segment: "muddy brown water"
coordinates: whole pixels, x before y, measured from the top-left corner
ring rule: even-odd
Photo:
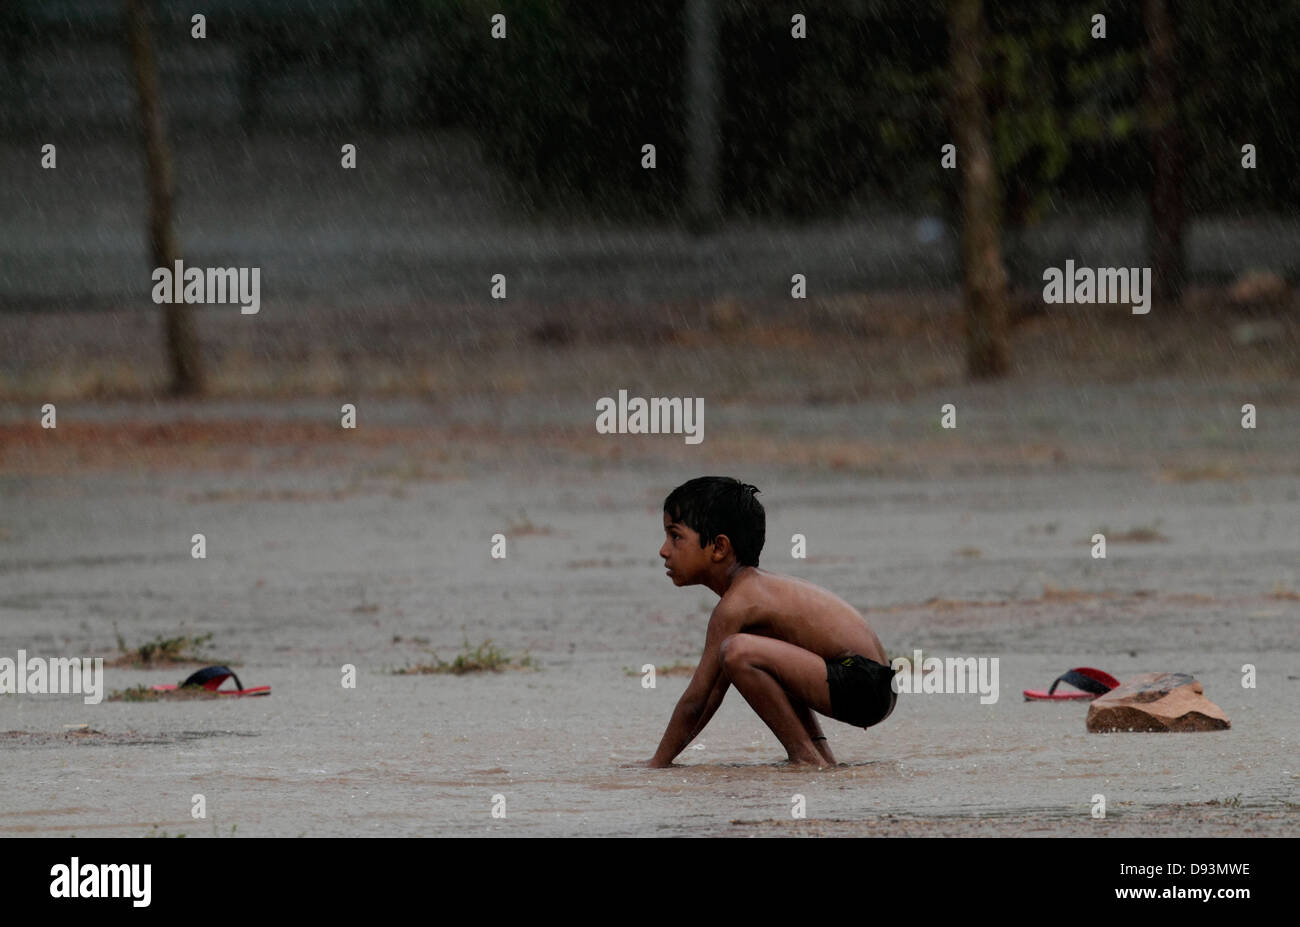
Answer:
[[[973,833],[1294,834],[1300,821],[1300,659],[1300,513],[1292,429],[1246,455],[1222,451],[1233,469],[1171,479],[1167,468],[1208,448],[1194,433],[1118,429],[1110,458],[1010,461],[903,456],[869,470],[789,465],[777,451],[808,427],[848,436],[881,407],[825,407],[798,419],[741,408],[713,423],[720,443],[734,424],[775,416],[774,452],[729,469],[648,439],[630,459],[610,462],[580,443],[522,458],[504,429],[495,456],[477,445],[475,467],[452,454],[430,456],[437,428],[410,446],[384,446],[384,458],[303,447],[291,467],[255,448],[252,466],[208,468],[132,447],[84,468],[40,448],[8,446],[0,476],[0,655],[115,656],[117,635],[136,645],[157,635],[212,633],[211,656],[234,662],[245,685],[274,687],[266,699],[86,705],[79,696],[0,695],[0,833],[7,835],[604,835]],[[769,509],[764,567],[821,583],[864,610],[890,653],[999,658],[1000,693],[992,705],[973,695],[905,695],[889,721],[869,732],[825,722],[840,767],[819,771],[783,767],[781,746],[734,691],[696,743],[667,771],[625,766],[650,756],[688,679],[670,674],[643,688],[640,666],[695,661],[714,596],[702,587],[676,589],[657,566],[662,496],[689,476],[742,469]],[[1192,672],[1233,721],[1229,732],[1186,735],[1086,734],[1084,703],[1025,703],[1019,694],[1081,664],[1124,676],[1152,670]],[[391,672],[490,638],[513,656],[529,652],[538,668],[455,677]],[[187,669],[107,669],[107,689],[181,680]],[[59,413],[110,422],[151,418],[150,407],[83,406]],[[1163,539],[1112,543],[1104,562],[1089,557],[1088,537],[1099,528]],[[189,558],[193,533],[207,535],[207,560]],[[808,536],[808,559],[790,558],[793,533]],[[507,534],[507,559],[490,558],[491,536]],[[189,810],[195,795],[205,796],[208,818],[194,821]],[[356,689],[340,685],[345,663],[357,667]],[[1243,688],[1243,664],[1256,667],[1257,687]],[[1096,794],[1105,795],[1107,818],[1091,817]],[[285,408],[287,417],[315,415],[311,404]],[[378,416],[402,419],[400,405],[385,405]],[[791,816],[801,795],[806,818]]]

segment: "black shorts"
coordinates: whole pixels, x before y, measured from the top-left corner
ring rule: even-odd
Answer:
[[[834,660],[826,659],[827,677],[833,718],[857,726],[865,728],[881,723],[893,712],[898,696],[891,683],[896,672],[892,668],[856,654]]]

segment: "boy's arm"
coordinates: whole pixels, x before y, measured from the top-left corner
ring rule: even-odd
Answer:
[[[666,767],[705,727],[720,705],[730,684],[722,669],[721,646],[724,639],[739,630],[740,622],[735,612],[722,610],[719,605],[711,617],[706,635],[705,648],[693,677],[677,704],[661,742],[653,757],[647,765],[651,767]]]

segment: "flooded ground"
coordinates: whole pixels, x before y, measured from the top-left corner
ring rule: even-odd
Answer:
[[[1146,254],[1145,203],[1075,202],[1007,239],[1014,293],[1011,377],[998,384],[966,384],[956,233],[936,215],[894,214],[869,194],[834,221],[736,220],[701,238],[667,223],[551,213],[542,217],[491,163],[474,132],[240,131],[234,54],[190,46],[162,51],[176,176],[175,233],[186,266],[260,268],[260,313],[218,304],[195,309],[211,399],[155,402],[167,379],[146,234],[147,188],[121,48],[29,55],[10,103],[31,131],[0,144],[0,405],[0,656],[106,657],[157,638],[210,635],[205,662],[231,662],[246,686],[272,686],[268,699],[85,703],[79,695],[0,695],[0,836],[657,835],[1295,835],[1300,817],[1300,310],[1293,292],[1231,299],[1218,288],[1254,268],[1297,280],[1300,225],[1291,215],[1192,215],[1185,227],[1189,296],[1181,309],[1134,317],[1127,306],[1042,306],[1040,272],[1049,265],[1129,267]],[[890,654],[998,658],[999,695],[906,695],[886,724],[866,732],[825,722],[839,766],[818,772],[782,766],[782,747],[734,691],[675,769],[645,769],[688,677],[664,672],[646,689],[640,667],[693,665],[715,597],[701,587],[677,589],[659,567],[662,499],[676,484],[712,472],[756,483],[769,517],[763,567],[821,583],[865,612]],[[1173,735],[1085,733],[1086,703],[1025,703],[1019,694],[1083,664],[1123,677],[1154,670],[1193,673],[1233,721],[1228,732]],[[595,402],[618,394],[705,398],[704,441],[595,433]],[[269,123],[325,124],[339,87],[300,73],[267,98]],[[462,676],[397,673],[490,641],[530,667]],[[182,681],[192,665],[106,669],[108,690]],[[176,55],[216,55],[185,83]],[[341,170],[341,144],[356,142],[358,170]],[[339,428],[341,404],[356,403],[359,428]],[[57,171],[36,156],[46,142],[58,142]],[[43,404],[57,404],[58,428],[39,427]],[[1095,532],[1110,538],[1106,560],[1089,555]],[[792,275],[805,275],[808,299],[791,300]],[[1242,404],[1257,406],[1258,428],[1241,428]],[[491,298],[493,274],[508,278],[508,299]],[[955,405],[957,429],[938,426],[943,404]],[[807,537],[807,558],[792,557],[792,535]],[[506,537],[507,558],[491,557],[494,534]]]
[[[272,685],[266,699],[86,705],[79,696],[0,695],[0,833],[7,835],[464,835],[1295,834],[1300,823],[1300,592],[1300,388],[1294,383],[1171,379],[1126,383],[911,386],[900,395],[816,402],[709,400],[704,444],[687,447],[680,436],[596,436],[593,399],[574,392],[423,400],[376,397],[360,402],[360,429],[342,431],[335,400],[59,403],[57,431],[41,431],[30,403],[0,406],[0,655],[108,656],[158,636],[211,633],[210,657],[233,662],[245,686]],[[675,588],[658,567],[662,497],[684,479],[718,471],[758,484],[769,522],[762,567],[819,582],[862,609],[890,653],[999,657],[1000,698],[986,705],[975,695],[903,696],[892,718],[869,732],[825,722],[840,767],[817,772],[780,766],[783,749],[735,692],[673,770],[625,767],[652,754],[687,677],[666,674],[644,689],[640,666],[695,662],[715,596],[701,587]],[[1088,735],[1085,703],[1025,703],[1019,694],[1081,664],[1124,677],[1147,671],[1192,672],[1233,721],[1226,733]],[[394,675],[394,669],[453,655],[488,638],[538,667],[475,675]],[[107,669],[107,689],[180,681],[189,668]],[[1261,404],[1259,429],[1239,428],[1242,396]],[[940,403],[958,404],[957,432],[937,428]],[[1089,537],[1100,530],[1112,537],[1105,561],[1090,557]],[[792,534],[807,535],[808,558],[791,558]],[[190,558],[191,537],[206,535],[207,560]],[[507,536],[507,559],[489,556],[496,532]],[[194,795],[206,796],[207,819],[191,819]],[[345,663],[357,667],[356,689],[340,685]],[[1242,688],[1243,664],[1256,667],[1257,687]],[[1105,795],[1106,819],[1091,817],[1096,794]],[[791,817],[801,795],[807,818]]]

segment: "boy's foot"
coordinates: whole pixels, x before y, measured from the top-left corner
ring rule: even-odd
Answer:
[[[822,758],[822,765],[829,766],[836,766],[837,764],[825,739],[814,740],[814,744]]]
[[[825,765],[825,757],[819,753],[811,738],[821,733],[810,712],[831,715],[830,697],[825,660],[816,654],[787,642],[747,633],[737,633],[724,638],[720,651],[725,675],[780,741],[791,761],[814,766]]]

